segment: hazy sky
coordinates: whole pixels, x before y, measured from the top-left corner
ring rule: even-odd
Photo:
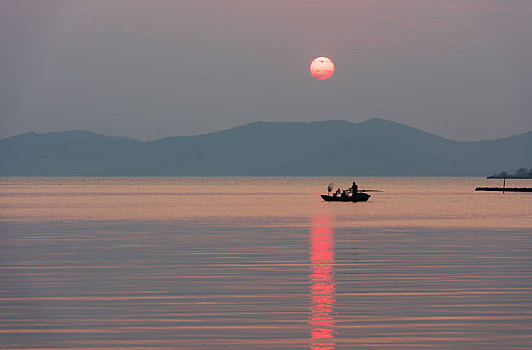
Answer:
[[[281,121],[303,121],[341,119],[357,122],[373,117],[380,117],[414,126],[439,135],[460,140],[472,140],[510,135],[532,130],[532,0],[475,1],[443,0],[129,0],[116,1],[81,0],[0,0],[0,137],[31,131],[42,132],[76,129],[86,129],[110,135],[130,136],[143,139],[210,132],[258,120]],[[332,57],[337,68],[334,77],[323,82],[313,79],[308,70],[311,59],[322,55]]]

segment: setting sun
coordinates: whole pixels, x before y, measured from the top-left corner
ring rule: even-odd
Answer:
[[[319,80],[325,80],[330,78],[334,74],[335,68],[333,61],[329,58],[325,57],[317,57],[311,62],[310,67],[310,72],[313,77]]]

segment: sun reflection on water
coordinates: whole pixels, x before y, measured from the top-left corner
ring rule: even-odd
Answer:
[[[334,338],[336,334],[334,327],[335,323],[334,314],[334,306],[336,302],[335,295],[335,288],[336,284],[334,276],[334,234],[327,217],[318,217],[313,220],[313,228],[311,229],[310,246],[311,271],[309,276],[310,282],[311,316],[309,323],[311,327],[311,344],[310,349],[315,350],[331,350],[335,349],[335,345]]]

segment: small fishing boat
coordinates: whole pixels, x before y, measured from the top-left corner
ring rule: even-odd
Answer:
[[[362,202],[369,201],[367,200],[371,197],[369,194],[363,193],[357,193],[353,196],[351,196],[345,195],[347,196],[327,195],[321,195],[322,199],[326,201],[350,202]]]
[[[321,197],[324,201],[331,202],[363,202],[367,201],[372,196],[364,192],[383,192],[378,190],[358,190],[358,187],[354,181],[351,187],[343,191],[341,191],[339,187],[338,190],[331,195],[331,193],[334,189],[334,183],[330,183],[327,189],[329,194],[325,195],[321,195]]]

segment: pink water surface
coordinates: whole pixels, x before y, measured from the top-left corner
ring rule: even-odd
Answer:
[[[475,178],[357,178],[360,188],[378,189],[367,203],[324,203],[319,196],[331,181],[342,187],[350,186],[351,178],[3,178],[0,184],[0,349],[367,349],[524,349],[532,346],[532,194],[474,192],[476,186],[498,186],[500,181]],[[532,187],[531,181],[515,181],[514,187]]]

